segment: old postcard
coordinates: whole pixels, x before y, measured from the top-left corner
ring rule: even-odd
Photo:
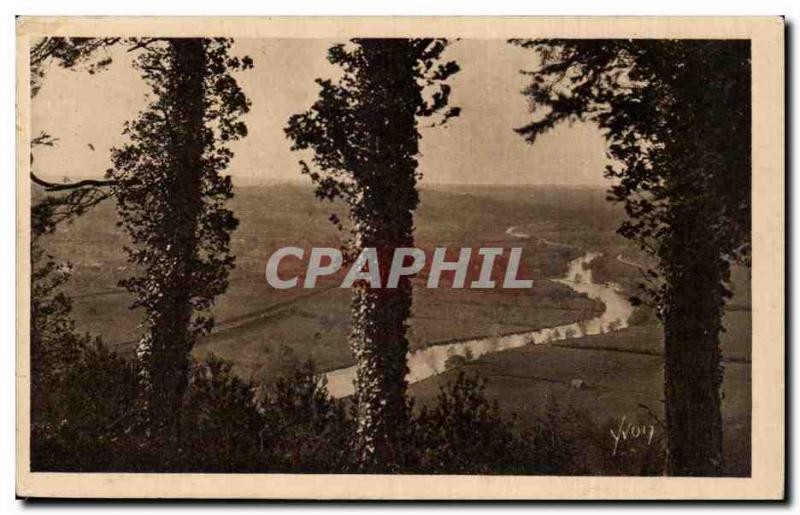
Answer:
[[[784,67],[782,18],[45,18],[21,17],[17,23],[18,94],[17,493],[24,497],[331,499],[778,499],[784,496]]]

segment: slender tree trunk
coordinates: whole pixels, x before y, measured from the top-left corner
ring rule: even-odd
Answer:
[[[171,129],[167,146],[167,160],[171,173],[165,186],[171,190],[171,200],[166,206],[164,234],[164,270],[160,270],[159,279],[164,281],[159,307],[152,317],[147,343],[149,348],[146,354],[149,384],[148,404],[151,429],[157,435],[172,443],[180,443],[180,424],[181,402],[188,383],[190,353],[195,339],[191,326],[192,310],[190,292],[196,264],[198,219],[202,207],[201,186],[204,122],[204,99],[205,51],[202,39],[175,39],[170,42],[172,77],[165,94],[172,96]]]
[[[673,227],[671,251],[666,265],[670,290],[665,309],[665,407],[668,432],[668,474],[682,476],[719,476],[722,470],[722,440],[721,391],[723,375],[720,346],[720,335],[724,303],[720,251],[701,213],[682,213]]]

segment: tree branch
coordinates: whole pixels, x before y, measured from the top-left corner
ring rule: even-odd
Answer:
[[[97,180],[87,179],[72,183],[54,183],[46,181],[38,177],[31,171],[30,177],[33,182],[44,187],[48,191],[64,191],[78,189],[86,187],[103,187],[116,185],[119,181],[115,180]]]

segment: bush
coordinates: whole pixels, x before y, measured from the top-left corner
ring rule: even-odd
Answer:
[[[176,451],[174,466],[185,470],[211,472],[241,472],[254,471],[269,464],[262,440],[262,432],[265,422],[264,416],[259,411],[253,384],[240,379],[232,373],[232,365],[211,354],[205,361],[193,364],[189,385],[185,399],[181,423],[182,431],[182,447]]]
[[[453,354],[448,357],[445,362],[445,369],[449,370],[460,367],[466,364],[468,360],[467,357],[457,354]]]
[[[313,363],[308,362],[288,378],[279,378],[272,386],[265,388],[261,405],[266,421],[262,434],[264,443],[270,450],[273,457],[272,467],[277,469],[307,472],[340,472],[346,470],[350,464],[351,436],[356,428],[347,415],[344,403],[331,398],[327,390],[325,378],[316,375]]]
[[[212,355],[205,361],[193,363],[189,385],[182,405],[180,445],[175,447],[149,437],[143,430],[142,417],[144,412],[137,396],[137,370],[132,363],[121,358],[99,343],[85,347],[60,386],[50,392],[50,403],[61,407],[59,423],[34,424],[31,435],[32,471],[214,472],[263,472],[286,471],[322,472],[346,471],[349,461],[349,440],[353,430],[343,403],[330,398],[323,380],[316,375],[312,364],[308,363],[288,379],[279,379],[272,387],[262,389],[233,375],[231,364]]]
[[[136,371],[128,362],[109,350],[98,340],[94,344],[81,346],[77,351],[79,356],[70,362],[70,367],[65,373],[62,381],[51,383],[52,389],[47,392],[46,405],[59,407],[44,414],[40,413],[32,417],[31,440],[31,469],[35,471],[85,471],[121,469],[131,467],[130,459],[136,456],[135,436],[132,430],[136,422]],[[133,447],[128,451],[119,450],[129,444]]]
[[[539,427],[532,431],[521,431],[515,417],[504,419],[496,403],[490,403],[485,396],[486,381],[460,371],[455,380],[441,387],[435,403],[431,408],[423,407],[414,421],[416,458],[415,472],[461,474],[529,474],[558,473],[569,468],[571,449],[567,442],[555,437],[555,432],[548,426]]]
[[[240,380],[232,371],[231,364],[212,355],[205,361],[194,363],[182,408],[180,446],[171,446],[147,436],[137,389],[138,373],[133,363],[116,355],[98,342],[81,348],[80,355],[56,390],[50,392],[52,403],[61,407],[59,423],[37,424],[32,431],[32,469],[38,471],[201,472],[278,472],[331,473],[356,471],[351,445],[356,430],[344,402],[330,398],[324,378],[317,375],[311,362],[267,387]],[[568,438],[560,436],[559,429],[565,424],[555,405],[548,410],[548,418],[532,430],[522,431],[514,417],[504,419],[496,403],[489,402],[485,395],[486,381],[462,373],[441,388],[435,403],[411,416],[402,472],[468,474],[558,474],[573,471],[574,448]]]
[[[577,462],[580,456],[575,447],[575,428],[581,429],[588,426],[576,412],[562,413],[555,397],[551,392],[547,397],[546,415],[533,429],[531,437],[533,442],[538,473],[548,475],[567,475],[576,473],[580,466]]]

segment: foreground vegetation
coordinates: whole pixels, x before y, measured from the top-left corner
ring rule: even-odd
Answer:
[[[365,470],[357,465],[353,441],[353,405],[330,398],[324,384],[309,362],[288,378],[281,378],[267,388],[243,381],[231,372],[230,364],[213,356],[192,366],[188,389],[180,407],[181,433],[180,446],[148,435],[136,393],[137,365],[107,350],[100,342],[76,344],[64,376],[50,379],[46,405],[34,411],[31,438],[31,467],[32,471],[93,472],[311,472],[344,473]],[[400,473],[520,474],[574,474],[574,444],[558,435],[555,418],[544,418],[534,430],[521,430],[514,418],[503,418],[496,403],[489,402],[484,394],[486,382],[462,373],[438,391],[435,402],[421,408],[407,407],[411,422],[404,437]],[[366,471],[381,472],[380,465]]]

